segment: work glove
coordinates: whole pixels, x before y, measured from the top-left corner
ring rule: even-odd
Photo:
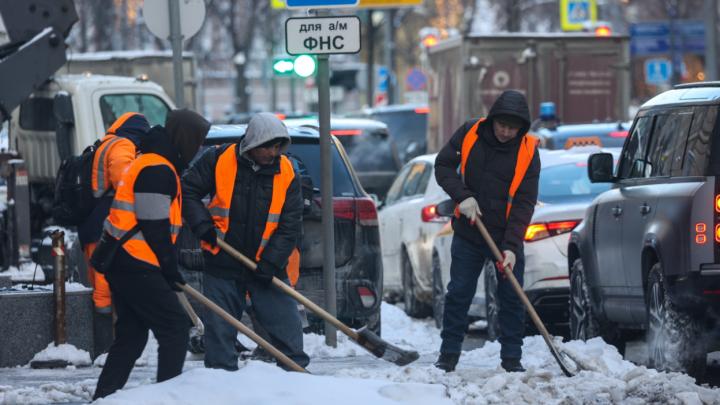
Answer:
[[[511,272],[514,268],[516,261],[516,256],[511,250],[505,250],[502,252],[503,256],[503,261],[497,261],[496,266],[499,272],[503,278],[507,277],[505,270],[508,266]]]
[[[257,265],[256,271],[252,273],[256,281],[263,286],[268,287],[272,284],[272,280],[276,273],[277,267],[269,262],[261,260]]]
[[[162,274],[168,284],[173,291],[179,292],[184,291],[180,287],[175,284],[178,283],[182,285],[187,284],[180,272],[176,269],[168,271],[164,270],[163,269]]]
[[[214,227],[211,227],[205,232],[201,235],[200,234],[200,239],[205,242],[211,245],[213,248],[217,246],[217,234]]]
[[[468,197],[459,204],[458,208],[461,214],[467,217],[473,225],[482,215],[477,200],[473,197]]]

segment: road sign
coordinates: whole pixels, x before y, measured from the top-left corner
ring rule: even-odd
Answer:
[[[427,81],[426,77],[422,71],[416,68],[412,68],[406,77],[406,91],[417,91],[424,90],[426,87]]]
[[[358,4],[358,0],[286,0],[286,4],[287,8],[333,8],[354,7]]]
[[[652,85],[664,84],[669,82],[672,74],[672,64],[670,60],[662,58],[647,59],[644,64],[645,78],[645,83]]]
[[[670,23],[666,21],[658,21],[656,22],[646,22],[631,24],[630,28],[631,42],[631,53],[637,56],[641,56],[670,53],[671,35]],[[681,53],[692,53],[703,54],[705,50],[705,27],[702,21],[698,20],[678,20],[673,24],[675,36],[675,46],[677,51]]]
[[[360,0],[355,7],[360,8],[371,8],[375,9],[392,8],[398,8],[422,6],[424,0]],[[283,9],[287,8],[284,0],[270,0],[271,7],[274,9]],[[308,8],[305,6],[300,6],[297,8]],[[353,7],[351,6],[341,6],[344,7]]]
[[[286,20],[286,50],[289,55],[308,54],[350,54],[359,53],[361,46],[361,38],[360,19],[356,16],[334,16],[332,17],[322,17],[290,18]]]
[[[376,88],[378,92],[386,93],[388,91],[390,78],[389,71],[386,67],[382,66],[377,68],[377,73],[378,79]]]
[[[596,0],[560,0],[560,11],[561,27],[563,31],[580,31],[584,29],[586,25],[595,23],[597,16],[597,7]]]
[[[168,13],[168,0],[154,0],[150,1],[145,1],[143,5],[143,17],[148,28],[153,34],[162,39],[168,39],[170,32],[170,25]],[[204,0],[179,0],[180,12],[180,30],[184,40],[187,40],[199,31],[204,21],[206,12]]]

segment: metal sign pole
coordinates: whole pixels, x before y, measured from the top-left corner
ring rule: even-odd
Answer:
[[[184,83],[182,65],[182,50],[183,36],[181,32],[180,21],[180,9],[179,0],[168,0],[168,4],[170,33],[169,39],[172,45],[174,78],[175,101],[177,108],[182,108],[185,106],[184,93]]]
[[[323,255],[323,273],[326,309],[334,318],[337,314],[336,299],[335,264],[334,221],[332,179],[332,163],[330,129],[329,69],[329,55],[318,55],[318,87],[320,144],[322,183],[321,191],[322,195]],[[325,341],[328,346],[337,347],[336,328],[326,321],[325,326]]]

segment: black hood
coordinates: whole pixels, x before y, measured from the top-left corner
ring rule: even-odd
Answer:
[[[488,121],[492,121],[496,117],[503,115],[509,115],[519,118],[524,124],[520,129],[518,138],[520,138],[526,134],[530,127],[531,121],[529,109],[526,97],[520,92],[513,90],[507,90],[500,95],[491,107],[487,117]]]
[[[184,160],[180,156],[178,149],[174,146],[168,133],[164,127],[158,125],[151,128],[145,137],[143,137],[140,147],[143,153],[156,153],[168,159],[173,165],[180,176],[186,167]]]

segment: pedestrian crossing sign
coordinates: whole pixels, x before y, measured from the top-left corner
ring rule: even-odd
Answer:
[[[563,31],[580,31],[597,21],[597,7],[596,0],[560,0],[560,13],[561,27]]]

